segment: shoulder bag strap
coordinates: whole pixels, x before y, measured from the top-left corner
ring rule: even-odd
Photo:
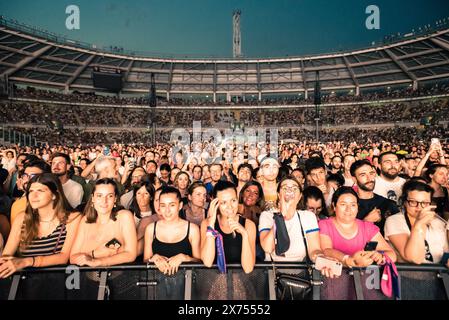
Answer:
[[[306,258],[305,260],[308,267],[310,267],[312,265],[312,261],[311,261],[309,256],[308,249],[307,241],[304,230],[300,216],[299,212],[297,212],[297,214],[300,224],[301,228],[301,232],[302,234],[305,247],[306,253]]]
[[[66,228],[66,224],[64,223],[63,223],[60,229],[60,231],[58,237],[57,242],[53,251],[53,254],[55,254],[57,250],[60,243],[60,240],[62,235]]]

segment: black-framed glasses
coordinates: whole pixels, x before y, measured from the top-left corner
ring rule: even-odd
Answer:
[[[281,186],[281,188],[279,188],[285,192],[289,191],[298,192],[300,191],[300,188],[296,186]]]
[[[423,208],[427,207],[431,205],[431,202],[426,201],[420,202],[415,200],[409,199],[408,199],[406,200],[408,204],[412,207],[418,207],[418,205],[420,205],[422,209]]]
[[[38,175],[39,174],[31,174],[23,173],[21,177],[22,179],[25,178],[29,179],[30,180],[34,177]]]

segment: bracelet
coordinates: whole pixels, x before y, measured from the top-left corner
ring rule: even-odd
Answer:
[[[92,259],[95,259],[94,252],[94,251],[93,249],[91,253]]]

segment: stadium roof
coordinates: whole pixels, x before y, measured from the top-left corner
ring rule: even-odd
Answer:
[[[69,40],[61,41],[55,36],[53,40],[50,36],[39,35],[0,18],[0,74],[2,78],[7,77],[9,82],[30,85],[37,85],[65,90],[92,91],[102,91],[93,87],[92,72],[96,67],[120,70],[123,75],[123,86],[122,93],[148,93],[153,72],[158,93],[183,94],[250,94],[301,93],[313,92],[316,74],[319,71],[322,90],[354,90],[358,93],[361,88],[380,87],[411,84],[415,89],[421,81],[449,79],[449,29],[440,30],[426,35],[410,36],[402,41],[381,46],[353,51],[311,56],[261,59],[178,59],[141,57],[100,51],[93,47],[83,46]]]

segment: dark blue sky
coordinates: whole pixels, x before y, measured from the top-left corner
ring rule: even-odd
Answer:
[[[449,21],[449,9],[448,0],[413,0],[409,1],[375,0],[348,0],[344,1],[324,0],[139,0],[132,1],[114,0],[38,0],[2,0],[0,4],[0,14],[10,18],[60,34],[65,35],[69,38],[95,44],[99,47],[114,45],[130,50],[143,51],[160,55],[181,55],[228,57],[232,57],[232,10],[239,8],[242,12],[242,51],[245,57],[278,57],[331,52],[370,46],[373,41],[380,42],[384,35],[400,32],[403,34],[426,24],[434,25],[435,21],[445,18]],[[70,31],[65,28],[66,13],[64,9],[70,4],[79,5],[81,17],[81,30]],[[380,10],[380,30],[367,30],[364,22],[368,16],[365,12],[367,5],[377,5]]]

